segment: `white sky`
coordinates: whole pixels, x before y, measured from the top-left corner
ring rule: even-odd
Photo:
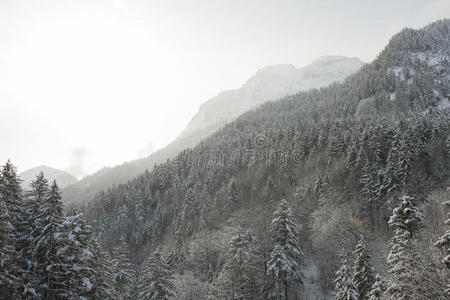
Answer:
[[[20,171],[43,164],[62,169],[68,169],[79,176],[85,171],[90,173],[104,166],[112,166],[135,158],[145,149],[155,145],[158,149],[173,140],[196,112],[200,104],[223,90],[241,86],[256,70],[270,64],[291,63],[301,67],[320,55],[335,54],[358,57],[365,61],[371,61],[388,41],[391,36],[405,26],[419,28],[437,19],[450,16],[450,0],[414,0],[392,1],[346,0],[334,1],[316,0],[312,1],[214,0],[147,1],[141,0],[39,0],[0,0],[0,163],[9,158],[18,166]]]

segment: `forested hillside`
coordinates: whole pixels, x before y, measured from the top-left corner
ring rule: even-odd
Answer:
[[[78,182],[63,189],[64,202],[69,204],[74,203],[83,203],[93,199],[96,193],[103,189],[109,188],[116,184],[125,183],[146,171],[152,169],[155,164],[164,163],[167,159],[171,159],[184,149],[194,147],[203,139],[211,135],[226,124],[237,118],[241,114],[265,102],[277,100],[282,97],[313,88],[324,87],[334,82],[340,82],[358,70],[364,63],[357,58],[349,58],[341,56],[325,56],[317,59],[310,64],[302,68],[296,68],[292,65],[276,65],[266,67],[260,70],[238,89],[224,91],[202,104],[197,112],[187,126],[173,142],[145,158],[128,162],[118,166],[103,169],[82,179]]]
[[[449,235],[444,204],[450,200],[450,141],[449,66],[450,20],[440,20],[420,30],[405,29],[393,37],[375,60],[341,83],[296,94],[275,102],[269,102],[243,115],[194,147],[128,182],[98,193],[94,200],[79,207],[90,226],[74,211],[64,217],[56,183],[48,188],[41,177],[36,180],[31,194],[24,199],[11,164],[4,166],[0,183],[1,207],[0,228],[4,234],[16,226],[16,235],[1,234],[0,246],[9,245],[7,259],[18,262],[5,264],[5,256],[0,257],[1,265],[18,266],[0,270],[0,282],[8,286],[3,295],[43,294],[45,299],[66,299],[69,292],[91,299],[324,299],[446,299],[449,295]],[[30,232],[23,229],[23,220],[36,220]],[[46,198],[41,199],[38,192],[40,184],[44,186]],[[59,246],[49,242],[57,235]],[[38,249],[27,254],[20,249]],[[80,267],[83,272],[72,272]]]
[[[448,98],[449,76],[449,21],[444,19],[419,30],[405,29],[395,36],[377,58],[343,83],[318,90],[302,92],[278,102],[268,103],[256,110],[245,114],[193,149],[185,151],[176,157],[124,185],[102,192],[84,209],[99,238],[108,249],[119,240],[126,241],[137,265],[158,246],[166,250],[175,245],[175,235],[184,240],[187,272],[180,276],[187,282],[182,291],[188,293],[208,293],[217,278],[223,273],[227,258],[225,245],[235,229],[249,230],[255,235],[258,266],[262,270],[254,296],[265,289],[270,278],[264,271],[272,249],[268,238],[271,215],[282,199],[287,199],[293,208],[299,226],[301,244],[308,256],[305,270],[316,269],[314,288],[330,291],[333,287],[334,273],[338,266],[338,249],[343,248],[348,251],[354,247],[362,234],[368,241],[379,274],[385,274],[384,247],[391,234],[387,222],[402,195],[414,196],[415,205],[424,205],[431,192],[445,189],[449,184],[449,102]],[[293,293],[302,293],[302,284],[292,287]]]

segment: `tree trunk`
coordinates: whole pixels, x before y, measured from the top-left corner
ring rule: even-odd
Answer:
[[[288,300],[288,281],[286,280],[284,280],[285,290],[285,300]]]

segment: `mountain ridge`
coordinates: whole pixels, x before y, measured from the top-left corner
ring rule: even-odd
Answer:
[[[203,103],[186,127],[177,138],[165,147],[145,158],[128,162],[118,166],[104,168],[97,172],[82,179],[75,184],[67,187],[63,190],[63,198],[66,203],[84,202],[93,198],[98,191],[119,184],[124,183],[140,174],[146,170],[151,170],[155,165],[163,162],[168,159],[172,158],[182,150],[192,147],[243,113],[267,101],[274,101],[288,95],[304,90],[323,87],[337,81],[341,81],[346,77],[359,69],[364,63],[357,58],[348,58],[344,56],[324,56],[315,59],[312,63],[300,68],[287,64],[267,66],[259,70],[238,89],[224,91]]]

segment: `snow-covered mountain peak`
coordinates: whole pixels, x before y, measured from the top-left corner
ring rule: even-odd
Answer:
[[[270,65],[259,70],[239,89],[225,91],[201,105],[197,114],[193,117],[188,126],[177,139],[183,139],[190,138],[196,140],[200,137],[205,137],[245,112],[267,101],[276,100],[308,89],[324,87],[334,82],[339,82],[345,79],[349,75],[357,71],[364,63],[357,58],[349,58],[342,56],[322,56],[315,60],[310,64],[301,68],[297,68],[290,64]]]

